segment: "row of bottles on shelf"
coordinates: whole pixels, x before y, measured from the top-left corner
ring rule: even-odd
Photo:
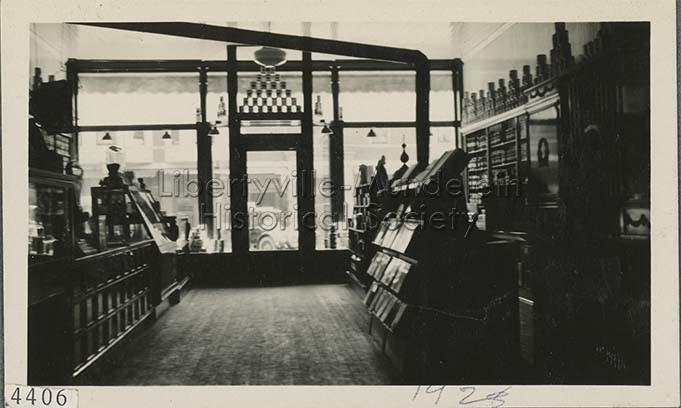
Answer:
[[[515,145],[509,145],[502,148],[496,149],[492,151],[490,155],[491,165],[494,166],[498,165],[502,165],[515,162],[517,158],[517,154],[516,150]]]
[[[471,170],[486,170],[487,168],[487,156],[485,155],[477,155],[473,157],[472,157],[470,161],[469,160],[468,169]]]
[[[468,135],[466,137],[466,149],[468,153],[476,152],[476,151],[487,148],[487,134],[484,132],[479,132],[479,133]]]
[[[512,126],[507,126],[500,130],[498,129],[490,131],[489,138],[489,142],[491,147],[493,148],[497,145],[506,143],[507,142],[515,141],[516,133],[516,127]]]
[[[516,133],[516,127],[508,127],[501,130],[490,130],[489,135],[489,143],[491,149],[510,146],[512,147],[515,141]],[[476,153],[482,150],[486,150],[487,148],[488,134],[481,132],[478,134],[471,134],[466,137],[466,149],[468,153]]]
[[[469,173],[468,176],[469,196],[480,191],[485,188],[489,185],[487,173]]]
[[[470,123],[491,117],[521,105],[528,101],[528,97],[525,93],[526,90],[553,77],[559,75],[574,64],[574,59],[568,37],[568,32],[565,28],[565,23],[555,23],[556,31],[552,37],[553,47],[550,51],[550,61],[546,54],[540,54],[536,56],[535,74],[533,78],[530,65],[524,65],[522,69],[522,75],[521,79],[517,69],[510,69],[508,83],[502,78],[498,79],[498,85],[494,82],[489,82],[487,91],[481,89],[477,92],[464,92],[463,109],[463,122]]]

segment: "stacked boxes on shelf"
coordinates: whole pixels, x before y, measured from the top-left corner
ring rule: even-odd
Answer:
[[[238,110],[243,113],[293,113],[302,112],[302,108],[298,103],[297,99],[287,87],[287,82],[276,72],[274,67],[263,67],[256,77],[256,81],[251,81],[250,88],[246,90],[246,97],[243,98],[243,102]]]

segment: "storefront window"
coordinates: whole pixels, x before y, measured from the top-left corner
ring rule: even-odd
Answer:
[[[333,119],[333,108],[331,88],[331,74],[326,72],[314,72],[313,77],[313,116],[314,122],[313,147],[315,199],[316,227],[316,242],[315,246],[317,250],[333,249],[338,247],[338,239],[342,233],[333,222],[331,194],[330,147],[331,138],[335,136],[331,133],[324,133],[331,131],[330,125]],[[325,123],[327,127],[326,132],[324,128]]]
[[[215,238],[221,239],[224,244],[219,245],[223,252],[232,252],[231,232],[229,228],[230,222],[230,210],[231,206],[230,199],[230,163],[229,142],[230,138],[228,124],[228,100],[226,90],[226,73],[222,73],[209,73],[208,78],[207,109],[207,120],[215,126],[218,134],[211,135],[212,145],[212,175],[213,185],[219,187],[213,189],[213,205],[215,217]]]
[[[452,73],[444,71],[431,72],[431,88],[429,96],[430,121],[453,121],[455,117],[454,110],[454,96],[452,88]]]
[[[108,173],[106,165],[113,162],[120,163],[120,172],[133,172],[135,180],[142,178],[146,188],[160,204],[161,211],[170,216],[177,216],[178,224],[185,216],[193,226],[198,225],[198,184],[196,174],[197,155],[195,130],[173,130],[165,132],[161,131],[142,131],[108,132],[113,141],[104,144],[100,143],[105,136],[106,132],[81,132],[80,163],[83,169],[83,181],[80,196],[80,204],[84,211],[91,215],[92,211],[90,187],[97,186]]]
[[[158,73],[148,74],[139,73],[131,74],[124,73],[118,74],[109,73],[105,74],[79,74],[78,119],[80,126],[95,125],[167,124],[190,124],[196,122],[196,110],[199,106],[199,80],[198,73],[184,74],[179,73],[165,74]]]
[[[385,166],[389,180],[403,164],[400,160],[403,150],[401,144],[406,144],[405,152],[409,155],[409,160],[406,164],[410,166],[416,163],[416,136],[414,128],[381,128],[373,129],[377,136],[368,138],[369,128],[350,128],[344,130],[344,172],[345,184],[351,188],[345,189],[345,206],[347,213],[345,219],[351,217],[354,204],[354,197],[355,187],[370,180],[363,180],[360,171],[360,166],[367,166],[369,178],[374,174],[377,163],[381,158],[385,156]],[[347,247],[347,239],[341,243]]]
[[[437,160],[444,152],[455,149],[456,146],[455,141],[455,128],[450,126],[444,127],[439,127],[431,126],[430,130],[431,134],[430,139],[430,146],[429,159],[430,161]]]
[[[416,101],[415,86],[415,72],[403,72],[340,72],[340,105],[343,110],[343,120],[347,122],[378,121],[415,121],[415,105]]]

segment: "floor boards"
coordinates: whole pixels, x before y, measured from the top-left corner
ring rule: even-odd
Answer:
[[[97,384],[104,385],[239,385],[254,384],[269,385],[318,384],[339,385],[392,384],[391,367],[368,333],[368,314],[357,294],[347,284],[254,288],[194,288],[175,306],[123,347],[115,364]]]

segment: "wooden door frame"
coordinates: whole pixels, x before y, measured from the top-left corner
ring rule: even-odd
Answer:
[[[313,151],[312,84],[311,52],[303,52],[303,112],[300,125],[301,129],[300,134],[283,135],[265,134],[242,134],[237,104],[238,84],[238,61],[236,55],[236,45],[227,45],[227,81],[229,121],[230,179],[231,188],[230,201],[232,221],[231,225],[232,249],[238,267],[247,272],[256,253],[250,250],[249,226],[239,222],[236,218],[240,214],[248,214],[247,152],[266,151],[296,151],[296,193],[297,198],[298,252],[300,256],[301,271],[305,275],[310,273],[315,249],[315,229],[316,223],[314,190]],[[308,217],[313,214],[312,222]]]

